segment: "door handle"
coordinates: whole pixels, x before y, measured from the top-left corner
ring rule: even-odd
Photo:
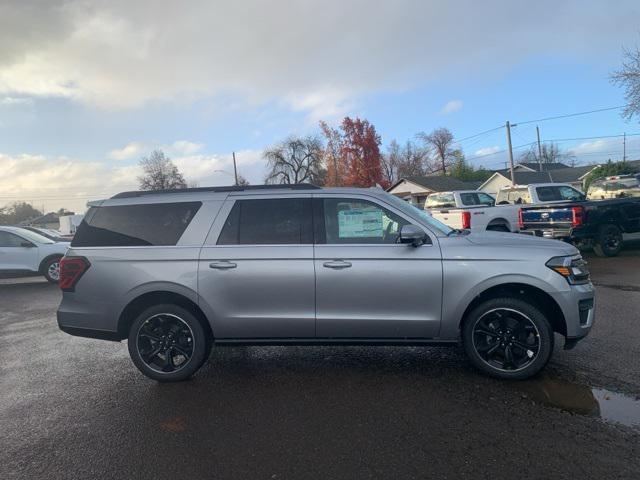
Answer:
[[[340,260],[334,260],[332,261],[328,261],[323,263],[323,266],[327,268],[337,269],[341,269],[348,268],[352,266],[351,262]]]
[[[226,261],[219,261],[213,262],[209,264],[209,267],[213,269],[218,269],[222,270],[236,268],[238,264],[228,261],[224,260]]]

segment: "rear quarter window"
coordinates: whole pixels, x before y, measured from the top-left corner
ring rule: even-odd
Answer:
[[[175,246],[201,206],[202,202],[180,202],[178,203],[166,203],[114,206],[96,207],[90,208],[78,229],[71,244],[72,247],[138,246]]]

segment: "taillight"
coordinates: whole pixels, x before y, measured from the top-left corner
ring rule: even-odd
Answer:
[[[518,211],[518,225],[519,229],[523,229],[524,228],[523,211],[524,210],[520,209]]]
[[[63,257],[60,261],[59,266],[60,272],[59,281],[58,283],[61,290],[70,292],[74,291],[75,286],[81,277],[90,266],[90,262],[84,257]]]
[[[470,229],[471,227],[471,216],[470,212],[466,211],[462,211],[462,229]]]
[[[584,208],[581,206],[573,206],[575,207],[571,207],[572,215],[572,227],[577,227],[583,224],[584,220]]]

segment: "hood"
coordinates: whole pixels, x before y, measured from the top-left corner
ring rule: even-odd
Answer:
[[[529,235],[514,233],[488,232],[470,233],[464,237],[467,241],[475,245],[481,246],[494,247],[519,248],[525,250],[529,249],[548,250],[555,250],[558,255],[574,255],[579,253],[578,249],[570,244],[557,240],[541,238]]]

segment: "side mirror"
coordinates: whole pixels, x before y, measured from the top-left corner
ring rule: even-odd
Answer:
[[[424,231],[420,228],[414,225],[405,225],[401,227],[400,234],[400,243],[409,244],[415,247],[417,247],[423,244],[426,235]]]
[[[21,247],[30,248],[34,247],[36,246],[32,243],[27,241],[24,241],[20,243]]]

